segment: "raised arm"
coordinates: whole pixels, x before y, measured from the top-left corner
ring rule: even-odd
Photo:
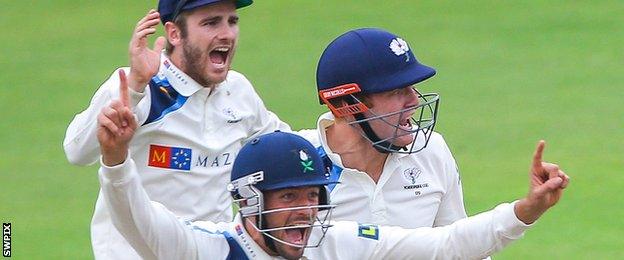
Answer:
[[[124,71],[120,71],[121,84],[120,91],[122,97],[118,100],[113,100],[110,105],[102,110],[98,117],[98,124],[97,137],[100,144],[102,157],[99,177],[104,199],[109,209],[113,223],[118,230],[136,251],[145,259],[196,259],[196,244],[190,227],[178,220],[176,216],[160,204],[151,201],[143,188],[134,163],[128,155],[128,147],[137,125],[129,106],[128,88]]]
[[[477,259],[485,257],[499,251],[511,242],[522,237],[524,231],[546,211],[558,202],[570,179],[557,165],[541,161],[545,143],[540,141],[537,146],[530,169],[530,187],[527,197],[511,204],[501,204],[493,210],[460,220],[448,226],[437,228],[424,228],[409,230],[396,227],[381,227],[379,231],[378,255],[372,258],[405,259],[423,258],[448,259]]]
[[[102,84],[93,97],[88,108],[75,116],[67,128],[63,146],[66,156],[69,162],[76,165],[89,165],[97,162],[100,155],[99,143],[96,136],[98,123],[97,118],[101,110],[110,104],[111,100],[119,98],[119,79],[118,75],[120,71],[127,70],[127,68],[120,68],[114,72],[109,79]],[[131,98],[136,103],[144,97],[139,93],[134,93]]]
[[[125,70],[128,74],[128,68],[116,70],[107,81],[102,84],[93,97],[87,109],[74,117],[67,130],[63,144],[67,159],[70,163],[78,165],[87,165],[95,163],[100,156],[99,145],[96,137],[97,127],[97,119],[98,115],[102,109],[110,104],[111,100],[119,98],[119,92],[118,92],[120,80],[118,76],[119,70]],[[131,66],[129,78],[130,92],[130,103],[135,105],[146,96],[144,92],[146,86],[151,78],[158,72],[160,60],[160,53],[164,47],[165,39],[160,36],[156,41],[152,50],[147,47],[147,37],[155,32],[155,27],[159,21],[159,14],[151,9],[149,13],[138,22],[130,42],[129,50],[130,64]],[[148,105],[145,109],[149,109]]]

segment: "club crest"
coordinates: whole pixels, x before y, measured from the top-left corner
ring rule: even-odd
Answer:
[[[405,55],[406,59],[405,62],[407,62],[411,59],[408,53],[410,49],[409,48],[408,44],[404,40],[400,38],[397,38],[392,40],[389,46],[393,53],[397,56]]]
[[[313,173],[314,169],[312,166],[313,162],[310,157],[304,150],[300,150],[299,152],[300,160],[301,160],[300,162],[303,168],[303,173],[305,173],[309,171]]]
[[[242,120],[242,118],[238,116],[236,112],[231,108],[230,109],[229,107],[222,110],[223,114],[228,118],[227,122],[230,123],[236,123]]]
[[[403,172],[403,176],[406,181],[411,184],[415,184],[416,183],[416,179],[418,179],[422,172],[420,169],[413,167],[415,168],[409,168],[404,170]]]

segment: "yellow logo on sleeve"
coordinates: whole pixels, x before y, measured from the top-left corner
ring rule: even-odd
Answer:
[[[358,229],[358,236],[370,239],[377,240],[379,239],[379,229],[377,225],[363,224],[359,224]]]

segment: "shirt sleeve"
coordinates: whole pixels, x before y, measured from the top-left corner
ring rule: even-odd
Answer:
[[[198,259],[198,245],[201,245],[202,256],[212,259],[218,259],[227,254],[228,247],[225,238],[220,235],[209,236],[202,233],[200,228],[189,222],[185,222],[179,219],[162,205],[156,202],[151,202],[142,186],[133,160],[128,157],[123,164],[112,167],[102,166],[99,173],[99,177],[102,188],[102,192],[114,225],[129,243],[139,254],[143,259]]]
[[[515,202],[502,204],[492,210],[468,218],[462,219],[448,226],[433,228],[403,229],[399,227],[379,227],[378,234],[378,242],[370,259],[482,259],[500,250],[513,241],[522,237],[525,231],[529,226],[517,219],[514,210]],[[370,230],[367,234],[374,234]]]
[[[106,106],[114,99],[119,97],[119,84],[120,82],[118,74],[119,68],[113,72],[113,74],[101,85],[92,98],[88,108],[75,116],[67,128],[63,144],[66,156],[69,162],[76,165],[89,165],[97,162],[100,154],[99,147],[96,136],[97,130],[97,117],[101,110]],[[130,90],[130,101],[134,111],[136,114],[137,104],[146,96],[145,93],[141,93]],[[129,68],[120,68],[125,70],[127,75],[129,72]],[[137,106],[141,108],[146,106]]]
[[[462,184],[459,170],[457,164],[448,147],[442,138],[444,165],[444,169],[446,184],[446,191],[442,199],[435,218],[433,226],[435,227],[448,225],[460,219],[466,218],[467,216],[464,205]]]

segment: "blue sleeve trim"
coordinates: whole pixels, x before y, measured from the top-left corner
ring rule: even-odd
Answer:
[[[332,192],[339,180],[343,170],[342,168],[334,164],[329,158],[326,152],[322,146],[318,146],[320,147],[317,147],[317,151],[322,159],[326,168],[329,172],[329,180],[333,182],[335,182],[334,183],[327,185],[329,192]]]
[[[147,120],[142,124],[145,125],[158,121],[168,114],[182,107],[188,98],[178,93],[169,83],[166,78],[159,78],[156,76],[150,80],[149,84],[151,100],[150,111]]]
[[[229,253],[225,260],[249,260],[248,256],[243,249],[233,237],[227,232],[212,232],[202,228],[193,225],[189,222],[186,222],[187,225],[191,225],[192,230],[196,230],[212,235],[220,235],[226,238],[229,248]]]

